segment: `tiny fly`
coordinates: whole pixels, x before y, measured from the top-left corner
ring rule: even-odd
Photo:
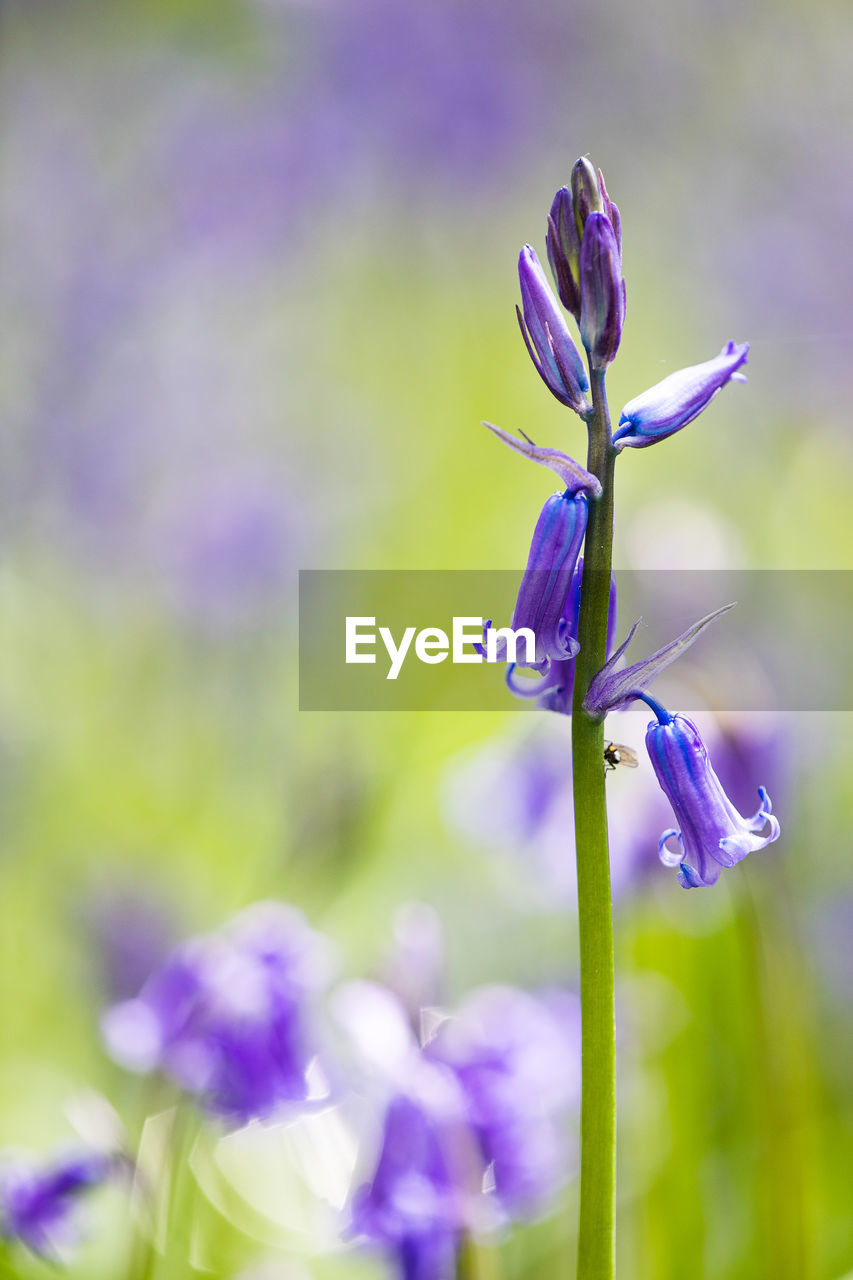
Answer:
[[[637,768],[639,762],[637,754],[629,747],[611,742],[607,742],[604,749],[604,762],[606,771],[611,771],[621,764],[631,768]]]

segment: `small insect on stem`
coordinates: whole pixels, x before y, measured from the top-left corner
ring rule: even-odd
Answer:
[[[621,764],[632,769],[638,767],[638,756],[631,748],[624,745],[611,742],[606,742],[604,749],[604,759],[605,771],[611,771]]]

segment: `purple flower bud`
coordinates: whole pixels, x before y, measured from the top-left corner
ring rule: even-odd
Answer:
[[[588,376],[558,304],[548,284],[537,255],[531,246],[525,245],[519,257],[519,276],[524,314],[516,307],[520,327],[530,356],[541,377],[556,398],[582,416],[588,412],[590,407],[584,393],[589,389]]]
[[[758,789],[761,803],[751,818],[744,818],[729,800],[710,762],[706,748],[695,726],[688,718],[678,714],[671,716],[651,701],[658,718],[649,724],[646,735],[646,745],[658,782],[671,804],[680,827],[665,830],[659,840],[659,855],[664,866],[680,866],[678,882],[685,888],[714,885],[722,867],[732,867],[752,852],[758,851],[778,838],[781,826],[772,812],[770,798],[763,786]]]
[[[548,497],[538,519],[511,623],[512,629],[529,628],[536,637],[535,658],[529,665],[541,670],[549,661],[573,658],[579,647],[563,614],[587,524],[587,500],[584,491],[573,494],[567,490]],[[506,645],[499,642],[498,657],[505,657]]]
[[[625,294],[621,271],[621,255],[613,226],[605,213],[591,212],[584,226],[580,260],[581,306],[580,330],[584,346],[589,354],[591,366],[595,369],[604,369],[614,358],[619,346],[625,312]]]
[[[75,1201],[87,1190],[105,1181],[110,1171],[110,1162],[105,1156],[93,1153],[68,1157],[41,1171],[12,1166],[0,1170],[0,1235],[21,1241],[33,1252],[53,1261],[61,1261],[78,1237],[72,1218]]]
[[[586,157],[580,157],[573,166],[571,177],[571,188],[578,231],[581,237],[587,220],[592,212],[606,213],[606,208],[595,167]]]
[[[581,242],[576,219],[571,191],[565,185],[555,195],[548,218],[548,229],[546,235],[546,250],[554,279],[562,305],[579,321],[581,308],[579,274]]]
[[[613,440],[618,451],[627,446],[646,447],[675,433],[698,416],[730,380],[745,382],[746,377],[738,372],[747,359],[749,344],[736,344],[730,341],[715,358],[672,374],[625,405]]]

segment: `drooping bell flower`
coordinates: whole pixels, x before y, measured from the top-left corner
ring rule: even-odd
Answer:
[[[511,623],[512,630],[527,628],[535,635],[535,657],[529,661],[527,655],[520,663],[542,671],[549,662],[572,658],[579,648],[570,630],[570,621],[564,617],[564,610],[585,532],[588,512],[587,495],[598,497],[601,493],[601,485],[597,478],[560,450],[536,445],[526,437],[520,440],[490,423],[484,423],[494,434],[515,451],[555,472],[567,487],[564,492],[554,494],[546,501],[537,523]],[[496,660],[505,662],[507,654],[506,641],[499,635],[496,647]],[[476,647],[483,656],[488,656],[485,642],[492,625],[490,620],[484,630],[484,645]]]
[[[0,1169],[0,1236],[19,1241],[33,1252],[56,1263],[66,1259],[69,1250],[77,1241],[79,1229],[74,1219],[75,1206],[84,1194],[107,1179],[112,1166],[107,1156],[93,1152],[67,1156],[40,1170],[13,1164]]]
[[[558,303],[552,292],[535,251],[530,245],[524,245],[519,258],[519,277],[523,308],[516,308],[520,329],[531,358],[544,383],[558,400],[582,416],[589,412],[590,406],[585,394],[590,389],[588,376]]]
[[[722,867],[733,867],[750,853],[762,849],[780,837],[780,824],[773,814],[769,795],[763,785],[758,788],[760,806],[750,818],[743,817],[728,798],[711,764],[706,748],[693,722],[681,714],[672,715],[647,695],[642,696],[657,716],[647,728],[646,746],[657,778],[674,811],[679,827],[665,830],[659,839],[659,855],[664,865],[679,868],[678,883],[686,888],[714,885]]]
[[[588,511],[586,494],[582,491],[574,494],[568,490],[552,495],[546,500],[536,525],[527,562],[510,625],[512,630],[528,629],[536,637],[533,661],[526,656],[515,659],[520,664],[544,671],[550,662],[573,658],[579,647],[564,613],[566,603],[586,528]],[[499,636],[496,648],[497,660],[506,661],[506,641]],[[484,632],[484,645],[492,624],[488,622]]]
[[[641,448],[666,438],[693,421],[712,401],[729,381],[745,382],[747,377],[738,371],[747,361],[749,344],[729,341],[717,357],[671,374],[624,406],[612,441],[618,451],[627,446]]]
[[[536,698],[538,708],[571,716],[574,684],[574,655],[570,659],[552,660],[546,672],[539,680],[520,679],[515,676],[515,667],[519,664],[509,664],[506,675],[507,686],[514,695],[521,698]],[[567,634],[577,641],[583,561],[582,555],[578,560],[563,613]],[[615,634],[617,614],[616,584],[615,577],[611,575],[607,638],[607,654],[610,654]]]

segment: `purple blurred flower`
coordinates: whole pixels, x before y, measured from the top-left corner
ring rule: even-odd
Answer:
[[[437,1072],[432,1081],[436,1087],[429,1096],[413,1097],[402,1093],[393,1098],[385,1113],[381,1149],[372,1180],[357,1191],[353,1200],[350,1233],[385,1246],[395,1258],[401,1280],[448,1280],[455,1272],[456,1250],[469,1220],[468,1203],[472,1188],[465,1186],[464,1170],[455,1166],[460,1147],[465,1148],[464,1130],[460,1130],[461,1108],[451,1089],[443,1098],[447,1084]]]
[[[540,1000],[516,988],[495,986],[477,989],[463,1003],[454,1017],[443,1022],[425,1051],[428,1057],[449,1067],[459,1081],[465,1098],[469,1123],[477,1137],[490,1186],[501,1208],[510,1217],[527,1216],[540,1210],[567,1178],[570,1162],[564,1122],[566,1109],[577,1102],[579,1087],[579,1008],[563,1005],[560,1018]]]
[[[511,630],[529,629],[535,637],[535,656],[531,662],[525,657],[522,664],[542,671],[551,660],[573,658],[579,649],[576,639],[571,635],[564,611],[587,522],[587,499],[583,492],[573,494],[567,489],[548,498],[539,516],[511,622]],[[506,660],[506,640],[499,636],[496,650],[499,660]],[[492,627],[489,621],[485,627],[484,638]]]
[[[259,903],[245,910],[222,931],[192,940],[177,948],[147,982],[137,998],[112,1007],[103,1017],[102,1028],[109,1052],[120,1065],[139,1072],[160,1070],[215,1114],[240,1122],[268,1116],[283,1104],[305,1101],[310,1093],[306,1074],[316,1052],[308,1025],[308,1000],[329,976],[329,947],[295,909],[273,903]]]
[[[685,889],[716,884],[721,867],[732,867],[750,853],[762,849],[777,839],[780,833],[779,823],[773,814],[769,796],[763,785],[758,788],[761,803],[751,818],[743,818],[728,798],[710,762],[704,743],[692,721],[679,714],[671,715],[651,699],[645,698],[658,717],[648,725],[646,744],[656,776],[673,809],[681,829],[666,829],[659,839],[659,855],[665,866],[680,866],[678,881]]]
[[[549,286],[537,255],[530,245],[524,245],[518,263],[523,310],[516,308],[520,329],[533,363],[545,384],[559,401],[582,416],[589,411],[590,406],[584,393],[589,390],[589,379],[560,308]]]
[[[541,1210],[568,1175],[570,1152],[563,1129],[566,1111],[577,1102],[579,1079],[577,1001],[567,996],[552,1004],[510,987],[487,987],[471,993],[453,1018],[443,1019],[424,1049],[390,1052],[387,1079],[393,1093],[384,1115],[380,1148],[371,1179],[354,1193],[349,1235],[365,1237],[391,1251],[402,1277],[420,1280],[444,1280],[453,1275],[455,1254],[463,1235]],[[364,1032],[358,1012],[377,1013],[376,991],[362,985],[348,989],[343,1008],[346,1022]],[[402,1031],[405,1017],[400,1009],[398,1019]]]
[[[86,1153],[66,1157],[40,1170],[14,1165],[0,1169],[0,1234],[10,1239],[18,1239],[33,1252],[53,1261],[61,1261],[78,1237],[78,1231],[72,1217],[76,1202],[86,1191],[105,1181],[112,1165],[105,1156]]]
[[[542,119],[554,107],[553,76],[573,74],[578,60],[563,38],[563,12],[549,0],[533,8],[489,4],[486,0],[433,0],[429,5],[402,5],[396,0],[365,0],[356,7],[348,0],[331,0],[331,4],[316,6],[312,45],[320,49],[319,73],[305,115],[331,116],[344,145],[344,164],[359,164],[372,176],[383,161],[408,194],[419,192],[412,205],[415,213],[425,190],[432,197],[449,180],[469,189],[481,183],[499,192],[507,175],[543,145]]]
[[[624,406],[613,441],[619,451],[626,446],[646,447],[671,435],[694,420],[711,402],[729,381],[746,381],[746,377],[738,372],[747,359],[749,344],[736,344],[730,340],[716,358],[671,374]]]

